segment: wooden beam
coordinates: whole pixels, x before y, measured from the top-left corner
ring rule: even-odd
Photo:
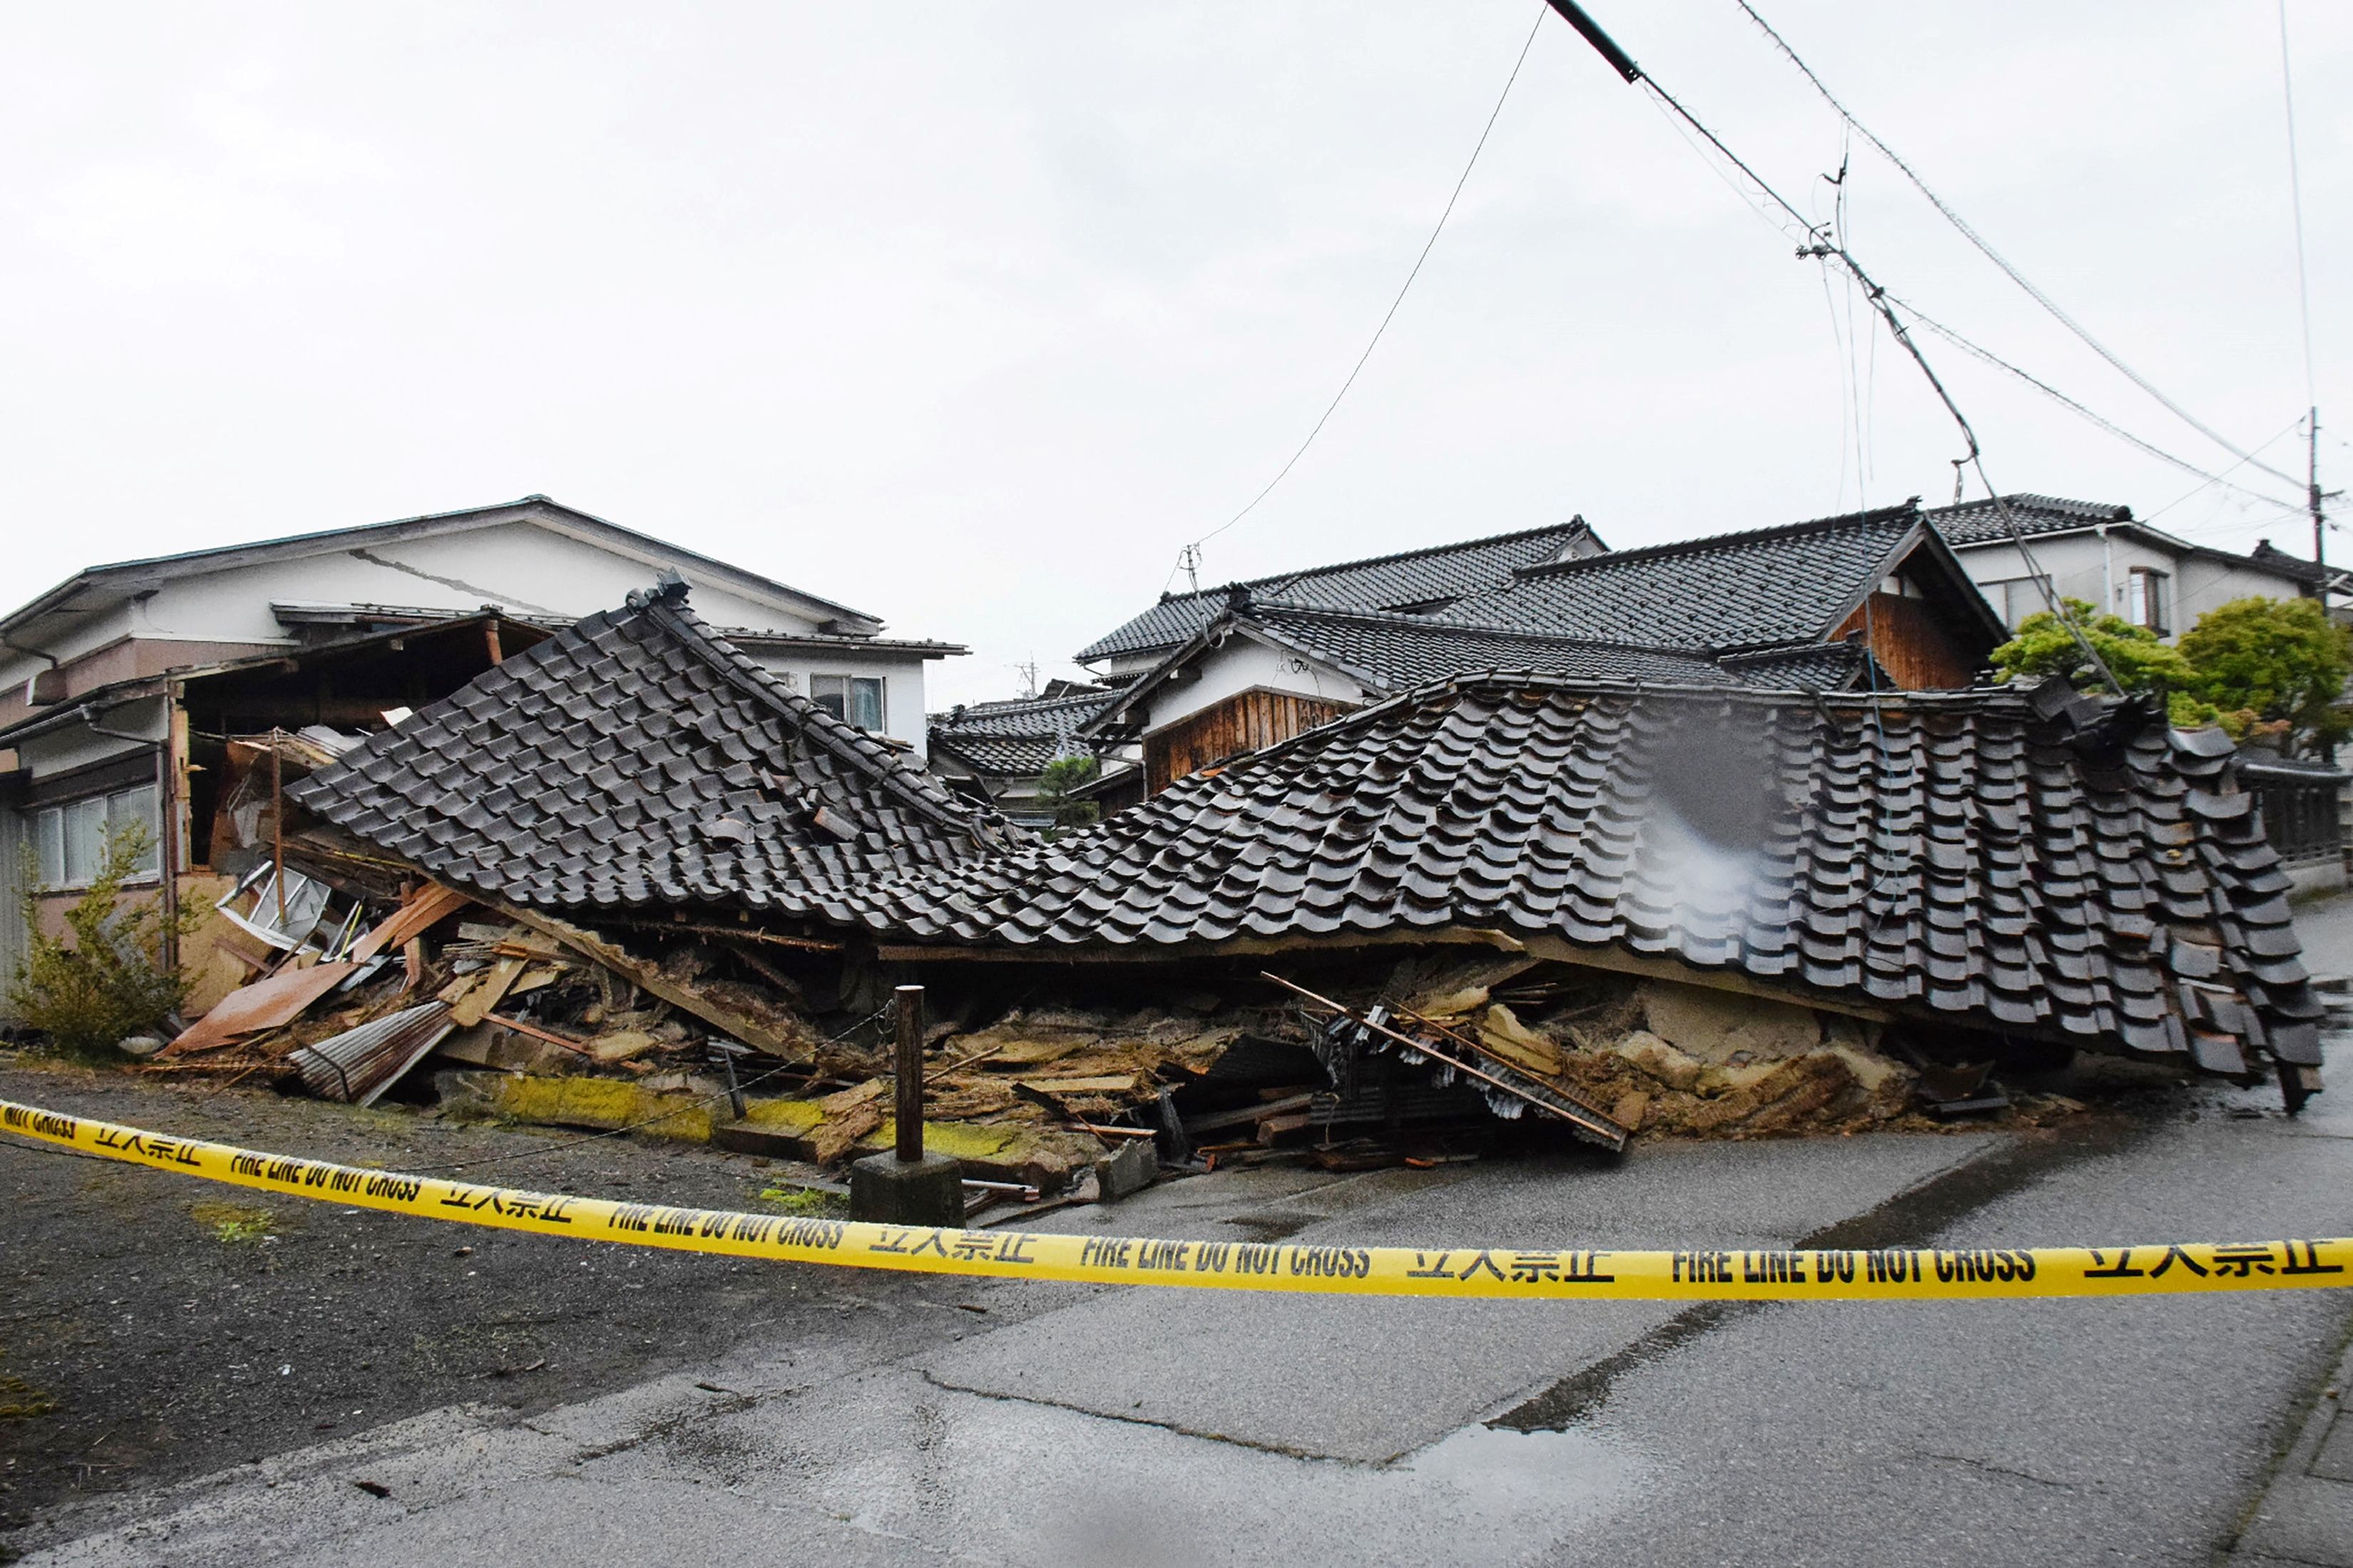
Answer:
[[[788,1037],[736,1008],[664,974],[658,965],[641,959],[596,933],[555,917],[496,900],[480,899],[510,919],[549,936],[650,994],[712,1025],[742,1043],[789,1060],[808,1056],[807,1042]]]
[[[874,953],[879,963],[950,962],[1068,964],[1119,963],[1160,963],[1215,957],[1251,957],[1311,951],[1339,952],[1409,945],[1476,945],[1510,952],[1527,951],[1518,940],[1498,930],[1461,928],[1366,933],[1336,938],[1249,938],[1211,944],[1141,944],[1113,949],[1050,947],[1018,949],[938,945],[878,944]]]

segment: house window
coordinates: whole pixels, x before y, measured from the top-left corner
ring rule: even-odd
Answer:
[[[2132,625],[2147,628],[2161,637],[2170,633],[2170,585],[2168,574],[2136,566],[2131,572],[2127,594],[2127,618]]]
[[[135,878],[153,878],[159,871],[157,794],[152,784],[42,808],[32,815],[40,880],[49,889],[85,886],[95,879],[103,862],[108,836],[133,823],[147,829],[147,847],[132,872]]]
[[[819,707],[861,730],[881,733],[885,728],[884,682],[881,678],[816,674],[810,678],[810,699]]]
[[[2015,630],[2027,616],[2048,610],[2050,606],[2045,592],[2046,578],[2031,576],[1980,584],[1981,591],[1990,605],[2000,614],[2006,626]]]

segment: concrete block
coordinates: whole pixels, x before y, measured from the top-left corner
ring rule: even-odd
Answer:
[[[928,1152],[917,1162],[902,1162],[893,1152],[864,1157],[853,1163],[850,1172],[850,1209],[852,1220],[937,1226],[962,1226],[965,1214],[961,1163],[954,1157]]]
[[[1157,1178],[1158,1160],[1155,1141],[1145,1139],[1124,1140],[1121,1146],[1110,1155],[1094,1163],[1093,1168],[1098,1174],[1101,1201],[1113,1201],[1147,1187]]]

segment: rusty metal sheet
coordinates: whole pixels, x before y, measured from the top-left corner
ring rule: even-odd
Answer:
[[[216,1047],[292,1021],[361,966],[355,963],[338,962],[284,971],[234,991],[168,1045],[161,1055],[174,1056]]]
[[[376,1019],[290,1054],[287,1062],[297,1069],[306,1088],[322,1097],[363,1105],[371,1104],[455,1029],[448,1004],[435,1000]]]

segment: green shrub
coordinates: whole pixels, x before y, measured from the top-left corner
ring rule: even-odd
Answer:
[[[157,896],[124,900],[122,887],[153,845],[148,829],[132,823],[109,835],[100,872],[66,915],[67,935],[53,937],[42,930],[38,870],[28,856],[21,875],[22,908],[28,945],[26,960],[8,987],[7,999],[22,1024],[45,1035],[55,1051],[85,1058],[109,1053],[121,1038],[142,1033],[170,1033],[169,1024],[189,991],[185,976],[166,960],[172,939],[193,930],[194,916],[182,910],[175,931]]]

